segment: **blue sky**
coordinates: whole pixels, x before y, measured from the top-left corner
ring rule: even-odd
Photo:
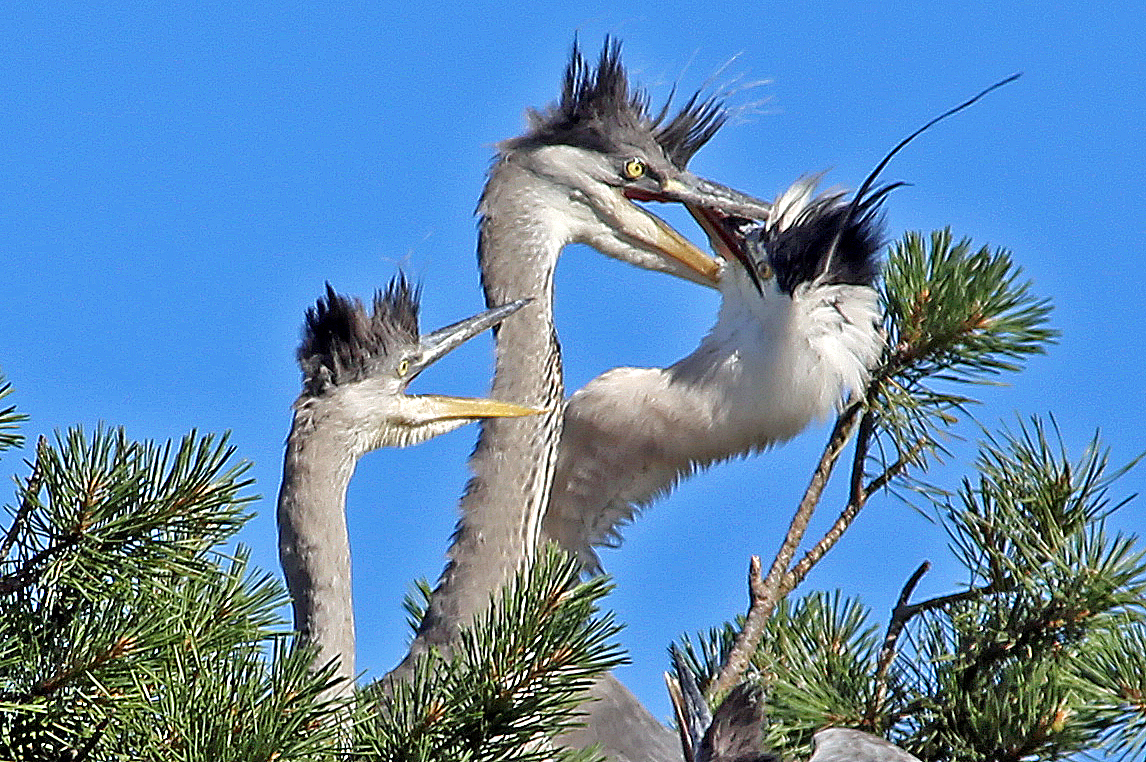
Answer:
[[[366,296],[402,267],[424,284],[423,326],[436,328],[480,309],[473,212],[494,143],[521,132],[524,110],[553,101],[574,32],[594,52],[606,33],[622,37],[629,70],[661,100],[672,86],[757,84],[730,96],[739,114],[692,162],[696,172],[768,198],[808,172],[830,170],[827,181],[855,187],[889,148],[923,122],[1006,75],[1023,70],[1023,78],[925,135],[894,160],[884,177],[911,182],[887,203],[890,234],[952,226],[955,235],[1011,249],[1040,294],[1052,297],[1062,341],[1006,388],[984,390],[983,422],[1052,410],[1075,451],[1100,427],[1119,464],[1146,448],[1140,267],[1146,220],[1144,21],[1128,6],[1088,3],[656,4],[623,1],[601,6],[573,3],[420,5],[385,3],[48,3],[4,12],[0,53],[0,257],[6,277],[0,318],[0,367],[15,386],[30,437],[73,425],[122,424],[136,438],[173,438],[188,430],[227,431],[257,480],[259,514],[241,534],[260,566],[277,569],[273,508],[299,375],[293,358],[303,311],[328,281],[344,292]],[[744,608],[747,557],[773,554],[827,431],[819,426],[780,450],[710,470],[649,511],[603,559],[618,584],[612,597],[633,662],[621,675],[662,718],[669,713],[660,678],[670,639],[717,624]],[[361,666],[378,677],[404,654],[403,593],[411,579],[439,574],[477,427],[468,427],[415,449],[374,453],[363,460],[349,494]],[[716,317],[716,294],[573,248],[558,268],[557,315],[570,390],[616,365],[665,365],[691,351]],[[935,562],[918,595],[947,592],[959,581],[940,530],[894,499],[876,499],[807,585],[861,595],[883,621],[902,583],[924,558]],[[492,346],[485,336],[422,375],[412,390],[479,395],[488,388]],[[1138,534],[1146,527],[1146,508],[1137,500],[1114,523]],[[1144,490],[1146,473],[1141,467],[1118,484],[1117,496]],[[678,213],[669,217],[695,241],[700,232]],[[817,526],[825,525],[841,499],[834,491]],[[959,465],[934,476],[951,485]],[[2,465],[4,475],[20,470],[17,457]]]

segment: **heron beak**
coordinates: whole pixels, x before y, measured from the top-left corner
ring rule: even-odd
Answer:
[[[632,202],[634,201],[659,200],[641,192],[626,189],[618,192],[611,212],[615,219],[617,229],[643,249],[674,260],[698,276],[700,281],[708,285],[718,284],[721,263],[700,249],[658,216]]]
[[[736,216],[760,220],[767,219],[772,209],[771,204],[721,184],[684,172],[680,177],[663,180],[661,194],[664,200],[677,202],[715,210],[726,216]]]
[[[546,411],[540,409],[527,407],[491,399],[455,397],[440,395],[411,395],[410,400],[417,404],[419,423],[441,420],[462,419],[480,419],[500,417],[519,417],[538,414]]]
[[[746,255],[738,238],[729,231],[723,220],[733,216],[755,219],[766,219],[771,210],[770,204],[728,187],[685,172],[678,178],[669,178],[662,181],[659,192],[633,188],[625,189],[625,195],[630,199],[643,201],[675,202],[684,204],[705,232],[714,251],[726,261],[746,261]],[[721,264],[704,254],[704,257],[715,266],[703,273],[715,284]],[[677,238],[681,238],[676,232],[668,228]],[[688,242],[689,247],[695,250],[695,246]],[[667,228],[667,224],[655,218]]]
[[[465,342],[491,327],[496,325],[531,301],[530,299],[522,299],[483,312],[445,327],[421,337],[420,343],[421,355],[411,366],[407,373],[407,379],[411,380],[427,367]]]

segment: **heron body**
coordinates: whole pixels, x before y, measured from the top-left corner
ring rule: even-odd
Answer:
[[[553,317],[554,272],[560,251],[569,243],[583,243],[631,264],[715,287],[722,265],[634,200],[690,203],[700,215],[716,215],[715,208],[752,217],[767,208],[761,202],[688,172],[686,163],[720,128],[725,115],[717,102],[694,96],[670,119],[667,107],[654,114],[643,92],[630,89],[617,44],[607,42],[595,67],[588,63],[575,46],[565,74],[561,99],[547,110],[531,113],[527,133],[499,145],[479,206],[479,265],[488,304],[529,297],[532,303],[498,327],[492,398],[513,400],[548,411],[536,417],[485,423],[470,463],[473,474],[460,503],[461,514],[448,555],[449,559],[406,658],[387,677],[400,680],[411,673],[415,660],[432,646],[447,650],[459,629],[488,605],[492,594],[534,557],[548,506],[563,422],[564,393],[560,350]],[[678,759],[674,736],[651,716],[611,674],[592,686],[586,736],[565,740],[570,746],[597,742],[619,759],[654,762]]]
[[[759,210],[759,202],[687,172],[686,163],[723,123],[723,114],[714,102],[692,98],[676,116],[650,113],[644,93],[630,91],[617,45],[607,43],[595,68],[575,48],[567,69],[561,101],[546,111],[532,113],[528,132],[499,146],[478,209],[480,219],[479,260],[483,287],[489,304],[528,297],[532,302],[498,328],[492,398],[518,401],[548,411],[533,418],[485,423],[470,463],[473,476],[461,501],[461,516],[448,554],[449,559],[410,651],[391,677],[407,675],[415,658],[431,645],[447,646],[462,625],[487,606],[492,593],[505,584],[516,569],[533,558],[548,503],[561,430],[564,395],[560,349],[553,318],[553,276],[559,254],[568,243],[583,243],[638,266],[714,285],[721,265],[653,214],[634,204],[634,200],[681,201],[704,209],[716,205]]]
[[[359,302],[338,295],[328,285],[326,297],[308,311],[298,357],[303,373],[303,392],[295,403],[293,423],[288,437],[277,513],[280,559],[292,598],[295,628],[304,640],[317,646],[316,665],[339,660],[336,676],[343,679],[332,693],[339,696],[352,690],[355,673],[355,637],[352,599],[350,549],[345,512],[346,490],[360,456],[379,447],[412,445],[479,419],[494,416],[522,416],[537,413],[533,409],[487,400],[404,393],[407,385],[424,368],[455,347],[524,306],[524,301],[488,311],[423,337],[418,333],[418,294],[401,275],[375,297],[372,314]]]
[[[872,286],[882,234],[877,201],[845,223],[849,207],[841,192],[815,194],[816,178],[796,182],[775,201],[766,223],[728,217],[708,233],[728,259],[719,284],[722,302],[716,323],[694,352],[666,368],[614,368],[592,380],[569,398],[549,511],[544,522],[545,534],[579,556],[588,569],[600,566],[594,546],[619,542],[618,529],[643,506],[672,489],[678,481],[716,462],[757,452],[796,436],[812,422],[832,414],[849,392],[862,390],[883,346],[877,293]],[[742,242],[733,249],[725,241],[735,238]],[[842,224],[845,233],[834,243]]]

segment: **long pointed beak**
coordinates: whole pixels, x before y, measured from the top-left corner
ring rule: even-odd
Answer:
[[[663,199],[717,210],[727,216],[736,216],[760,220],[767,219],[773,206],[769,203],[721,184],[684,172],[679,177],[666,179],[662,185]]]
[[[657,215],[632,202],[636,200],[660,200],[646,194],[626,189],[617,191],[609,212],[615,223],[615,229],[636,244],[641,250],[679,263],[683,268],[672,267],[663,268],[650,264],[651,269],[663,269],[686,278],[711,286],[718,282],[722,263],[701,250]],[[598,247],[605,251],[606,247]]]
[[[421,337],[420,343],[421,357],[411,365],[407,377],[411,380],[425,368],[465,342],[491,327],[496,325],[531,301],[530,299],[522,299],[483,312],[445,327]]]

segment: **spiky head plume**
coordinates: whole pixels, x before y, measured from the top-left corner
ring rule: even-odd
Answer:
[[[304,393],[316,397],[331,388],[363,380],[383,366],[399,350],[416,346],[419,339],[418,316],[421,290],[410,283],[404,274],[400,273],[390,281],[385,290],[376,292],[370,315],[360,300],[340,295],[327,282],[326,294],[307,310],[302,339],[297,356],[303,375]]]
[[[797,181],[775,201],[771,218],[767,222],[754,228],[747,236],[748,251],[758,270],[765,266],[771,269],[781,290],[791,295],[800,283],[872,285],[879,272],[877,255],[885,240],[882,203],[887,193],[899,184],[892,184],[877,189],[866,198],[847,202],[843,191],[815,192],[819,177],[813,176]]]
[[[630,88],[628,77],[621,60],[621,42],[607,37],[596,67],[591,66],[575,41],[565,73],[562,97],[558,103],[545,110],[530,112],[530,130],[526,135],[507,142],[503,147],[509,150],[538,145],[571,145],[605,153],[622,153],[627,145],[639,145],[652,139],[674,166],[683,170],[696,152],[711,139],[728,118],[723,105],[717,98],[695,93],[670,120],[668,116],[671,99],[655,114],[651,111],[648,93],[638,88]]]

